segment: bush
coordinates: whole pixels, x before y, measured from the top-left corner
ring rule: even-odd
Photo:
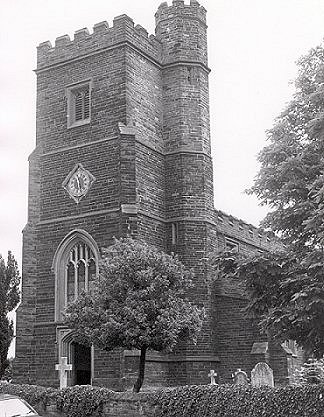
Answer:
[[[37,407],[41,407],[44,409],[46,405],[50,402],[51,399],[55,398],[57,394],[57,390],[53,388],[47,388],[39,386],[33,385],[21,384],[23,385],[18,385],[5,382],[0,382],[0,393],[5,393],[9,394],[16,395],[24,399],[33,406]]]
[[[324,385],[310,386],[292,386],[276,388],[263,387],[259,388],[224,385],[222,386],[190,386],[178,388],[174,390],[162,391],[155,394],[154,401],[157,405],[155,417],[263,417],[324,417]]]
[[[26,384],[18,385],[7,383],[0,383],[0,393],[6,393],[16,395],[24,399],[37,409],[42,410],[49,404],[55,404],[58,411],[62,411],[66,417],[80,417],[101,416],[102,406],[105,400],[108,400],[112,392],[110,389],[88,386],[75,386],[66,388],[62,390],[58,390],[53,388],[47,388],[39,386]]]
[[[79,417],[102,416],[102,411],[103,403],[108,400],[112,391],[106,388],[102,388],[89,386],[75,386],[71,387],[65,388],[58,392],[56,402],[58,410],[63,412],[68,417]]]
[[[111,401],[115,403],[122,402],[127,404],[131,400],[135,400],[136,404],[151,416],[158,417],[305,417],[324,417],[324,384],[312,385],[291,386],[274,388],[265,387],[259,388],[234,386],[230,385],[212,386],[208,385],[179,387],[172,389],[163,389],[159,391],[139,394],[127,393],[117,393],[105,388],[86,386],[76,386],[59,390],[31,385],[17,385],[5,383],[0,383],[0,392],[15,394],[27,400],[31,405],[36,406],[49,404],[56,404],[58,410],[62,411],[66,417],[102,417],[103,403]]]

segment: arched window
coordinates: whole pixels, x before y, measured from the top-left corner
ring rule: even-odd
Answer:
[[[68,262],[66,266],[66,304],[74,300],[84,291],[89,291],[89,278],[92,283],[96,273],[96,269],[95,256],[92,250],[86,243],[79,241],[71,249],[68,258]]]
[[[69,302],[73,301],[84,291],[91,291],[93,287],[93,283],[98,273],[98,267],[99,251],[95,242],[89,234],[81,230],[77,230],[72,232],[63,239],[56,252],[54,257],[53,266],[55,273],[55,286],[56,290],[55,311],[55,317],[58,322],[62,319],[62,313]]]

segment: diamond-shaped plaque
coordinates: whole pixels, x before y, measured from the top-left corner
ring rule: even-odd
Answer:
[[[78,204],[82,198],[87,194],[91,186],[95,180],[95,177],[87,170],[83,167],[81,163],[78,163],[73,169],[67,176],[62,184],[63,188],[67,191],[70,197]]]

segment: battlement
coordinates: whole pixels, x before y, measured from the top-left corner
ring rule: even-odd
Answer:
[[[134,45],[152,58],[160,62],[161,58],[161,45],[154,35],[149,35],[146,29],[139,25],[135,25],[132,19],[124,14],[114,18],[112,27],[105,21],[97,23],[93,27],[93,31],[91,34],[87,28],[78,29],[74,34],[74,40],[70,39],[69,35],[64,35],[56,38],[54,48],[49,41],[40,43],[37,49],[37,70],[41,69],[86,55],[98,52],[103,49],[128,41]]]
[[[167,2],[161,3],[155,15],[156,21],[157,26],[161,21],[175,17],[181,17],[194,18],[199,20],[206,25],[206,9],[202,6],[201,6],[197,0],[190,0],[190,4],[185,4],[185,0],[173,0],[170,7]]]
[[[264,249],[269,250],[280,247],[280,244],[277,239],[273,232],[264,231],[264,230],[226,213],[220,210],[215,209],[214,214],[214,222],[216,223],[218,231],[234,240],[237,239],[238,241],[243,240],[247,243],[264,248]]]

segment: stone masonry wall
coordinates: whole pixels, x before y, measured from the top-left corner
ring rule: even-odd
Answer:
[[[30,174],[29,179],[28,212],[28,222],[23,231],[23,253],[22,276],[29,279],[22,279],[22,292],[21,303],[17,310],[17,317],[16,328],[18,329],[16,337],[16,354],[14,371],[18,381],[20,377],[23,382],[34,382],[36,377],[35,357],[34,327],[36,319],[36,294],[37,272],[37,259],[36,252],[37,236],[36,227],[40,214],[39,192],[40,186],[40,178],[39,157],[35,151],[29,158],[29,170]]]

